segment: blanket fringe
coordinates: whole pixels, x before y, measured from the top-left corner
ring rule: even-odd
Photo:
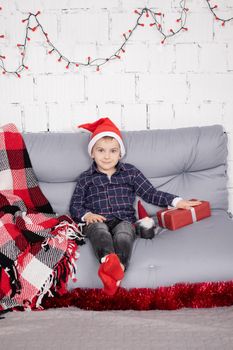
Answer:
[[[80,224],[72,223],[71,223],[67,221],[61,221],[57,226],[56,224],[55,229],[58,229],[58,233],[59,233],[63,236],[64,236],[68,239],[82,241],[84,240],[85,236],[83,233],[83,226],[85,226],[85,224],[79,223]]]
[[[47,294],[49,297],[53,297],[54,296],[51,290],[52,285],[53,287],[54,279],[54,270],[49,276],[47,280],[45,282],[37,295],[37,299],[35,305],[36,309],[43,309],[42,305],[41,307],[43,297]]]
[[[54,271],[55,276],[54,285],[54,291],[60,295],[67,293],[67,285],[69,278],[73,279],[74,281],[74,277],[76,272],[76,262],[79,256],[79,252],[77,250],[77,246],[75,242],[68,242],[68,246],[67,251],[63,258],[62,259],[56,267]]]
[[[60,261],[55,267],[52,272],[47,279],[40,290],[31,306],[31,309],[43,309],[42,302],[44,297],[49,298],[55,295],[59,295],[60,296],[67,293],[67,285],[69,278],[73,279],[76,271],[76,262],[79,256],[78,247],[76,242],[77,236],[80,240],[80,233],[83,234],[80,228],[75,225],[71,224],[67,222],[63,222],[56,226],[56,230],[58,229],[56,239],[58,236],[62,239],[67,239],[67,248],[65,253],[63,257]],[[48,238],[43,244],[43,248],[45,248],[51,238]],[[82,235],[82,240],[84,237]]]

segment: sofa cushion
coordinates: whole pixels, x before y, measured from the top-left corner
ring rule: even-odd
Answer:
[[[226,162],[227,152],[227,138],[221,125],[212,125],[214,126],[182,128],[178,129],[162,130],[130,131],[122,133],[127,152],[123,161],[134,164],[143,172],[158,189],[179,195],[185,198],[195,198],[209,200],[213,209],[228,209],[227,190]],[[75,187],[76,180],[80,173],[89,167],[91,161],[87,152],[89,133],[85,132],[75,133],[25,133],[24,137],[31,159],[33,167],[42,189],[56,212],[60,214],[68,212],[70,200]],[[151,205],[143,203],[150,215],[154,215],[159,208]]]

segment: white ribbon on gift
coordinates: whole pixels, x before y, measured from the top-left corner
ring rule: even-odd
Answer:
[[[161,213],[161,222],[163,227],[166,228],[165,219],[165,214],[169,212],[177,209],[178,208],[174,208],[166,210]]]
[[[165,215],[166,213],[177,209],[178,208],[174,208],[166,210],[161,213],[161,222],[163,227],[166,228],[165,219]],[[192,219],[193,222],[196,222],[197,220],[195,209],[196,208],[192,207],[189,210],[191,211]]]
[[[195,209],[196,208],[192,207],[190,209],[192,217],[193,222],[196,222],[197,220]]]

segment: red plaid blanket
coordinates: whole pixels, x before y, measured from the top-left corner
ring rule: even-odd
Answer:
[[[68,216],[58,216],[54,214],[51,206],[39,188],[24,141],[14,124],[8,124],[0,129],[0,311],[19,306],[32,309],[40,307],[42,299],[44,295],[52,296],[54,292],[62,295],[66,290],[66,286],[68,279],[75,271],[74,263],[77,258],[77,244],[85,243],[80,227]]]

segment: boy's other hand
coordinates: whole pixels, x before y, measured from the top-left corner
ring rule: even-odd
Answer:
[[[201,204],[203,202],[196,200],[181,200],[176,204],[176,208],[185,209],[190,209],[190,208]]]
[[[99,222],[103,222],[107,220],[106,219],[104,216],[97,214],[91,213],[87,213],[84,217],[84,221],[85,221],[87,225],[93,223]]]

